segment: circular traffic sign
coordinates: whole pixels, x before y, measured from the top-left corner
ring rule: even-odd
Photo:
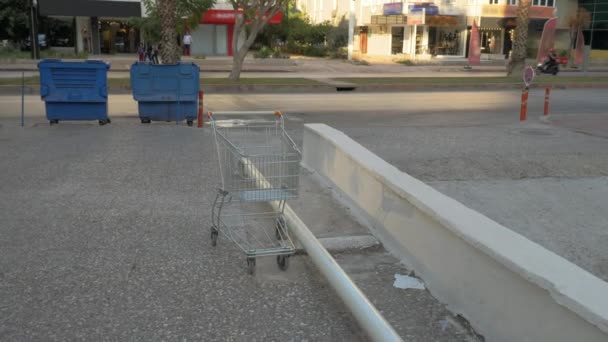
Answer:
[[[533,67],[531,66],[529,66],[525,68],[523,72],[523,80],[526,87],[529,87],[531,84],[533,80],[536,75]]]

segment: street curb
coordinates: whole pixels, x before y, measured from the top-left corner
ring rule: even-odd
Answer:
[[[374,85],[359,85],[355,84],[346,86],[336,85],[247,85],[203,85],[202,88],[206,94],[229,94],[252,93],[327,93],[340,91],[361,92],[396,92],[419,91],[446,90],[510,90],[521,89],[522,85],[514,83],[505,84],[495,83],[485,83],[487,84],[466,85],[448,84],[450,85],[432,84],[396,84]],[[529,88],[536,89],[543,89],[549,87],[556,89],[608,89],[608,83],[573,83],[556,85],[546,84],[534,84]],[[21,95],[21,85],[0,85],[0,95]],[[107,90],[109,94],[132,94],[130,86],[123,86],[121,87],[111,87]],[[26,85],[24,88],[24,94],[29,95],[39,95],[39,85]]]

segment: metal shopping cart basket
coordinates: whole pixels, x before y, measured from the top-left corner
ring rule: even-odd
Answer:
[[[279,112],[221,112],[207,113],[213,130],[221,181],[212,209],[211,243],[215,247],[220,233],[232,241],[246,254],[249,274],[254,274],[256,258],[260,256],[276,256],[279,269],[286,270],[289,264],[289,257],[295,253],[295,247],[288,230],[283,214],[286,201],[298,197],[301,152],[285,130],[283,115]],[[223,117],[247,117],[248,119],[232,119],[216,120]],[[275,205],[273,210],[271,202]]]

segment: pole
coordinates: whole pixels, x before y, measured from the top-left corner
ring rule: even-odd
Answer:
[[[547,87],[546,90],[545,94],[544,111],[544,116],[550,115],[549,114],[549,102],[551,87]]]
[[[528,92],[529,88],[525,86],[522,92],[521,104],[520,115],[520,121],[525,121],[527,118],[527,110]]]
[[[30,12],[30,35],[31,51],[31,55],[32,59],[39,59],[39,53],[38,40],[36,20],[36,15],[34,3],[34,0],[29,0]]]
[[[21,127],[24,127],[24,91],[25,83],[24,76],[24,72],[22,72],[22,78],[21,97]]]
[[[200,90],[199,93],[198,109],[197,126],[199,128],[203,128],[204,126],[203,106],[203,97],[204,93],[203,90]]]
[[[354,40],[355,18],[355,13],[354,15],[355,7],[355,0],[349,0],[350,5],[349,8],[349,22],[348,43],[348,60],[350,61],[352,60],[353,48]]]
[[[589,52],[587,56],[588,59],[590,59],[593,45],[594,28],[595,20],[596,8],[597,0],[594,0],[593,3],[593,11],[590,28],[590,32],[591,36],[590,37]],[[587,71],[586,67],[585,69],[585,73]]]

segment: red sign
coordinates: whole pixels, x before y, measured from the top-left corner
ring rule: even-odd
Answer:
[[[557,18],[552,18],[545,23],[541,38],[539,45],[537,56],[537,62],[540,63],[546,58],[548,54],[550,49],[553,49],[554,44],[555,40],[555,35],[557,20]]]
[[[473,20],[470,39],[468,55],[468,65],[480,65],[480,57],[481,53],[480,44],[480,37],[477,25],[475,20]]]
[[[201,22],[203,24],[235,24],[235,14],[234,10],[223,10],[215,9],[213,10],[209,10],[202,15]],[[269,24],[280,24],[282,20],[282,14],[283,13],[279,12],[268,21]]]

